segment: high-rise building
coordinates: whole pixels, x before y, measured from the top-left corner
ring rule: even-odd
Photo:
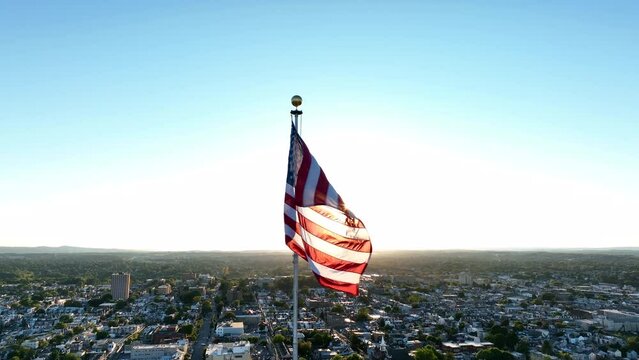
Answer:
[[[111,279],[111,293],[113,300],[126,300],[129,298],[130,284],[130,273],[113,273]]]
[[[472,286],[473,284],[473,279],[471,274],[470,273],[462,272],[459,276],[459,283],[462,285],[468,285]]]

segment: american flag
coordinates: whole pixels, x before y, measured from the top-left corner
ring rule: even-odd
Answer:
[[[372,248],[368,232],[363,224],[346,206],[326,177],[323,171],[292,124],[290,142],[286,191],[284,208],[285,240],[288,247],[308,262],[311,269],[322,286],[355,295],[359,292],[358,284],[371,256]]]

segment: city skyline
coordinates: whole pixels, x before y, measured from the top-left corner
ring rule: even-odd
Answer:
[[[369,228],[374,249],[491,249],[632,247],[639,244],[636,214],[639,203],[639,112],[635,105],[639,95],[639,77],[635,70],[638,5],[631,1],[606,4],[593,1],[558,4],[491,2],[485,6],[471,3],[296,3],[260,4],[155,2],[84,4],[64,1],[33,7],[19,3],[0,3],[0,39],[7,47],[0,59],[0,71],[4,84],[0,94],[0,246],[67,246],[156,250],[285,250],[282,217],[288,142],[290,97],[296,93],[304,97],[302,135],[338,192]]]

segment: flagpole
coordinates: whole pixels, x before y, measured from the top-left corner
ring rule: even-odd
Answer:
[[[293,255],[293,317],[293,349],[292,360],[298,360],[298,284],[299,262],[299,258],[298,254],[294,252]],[[302,111],[297,108],[302,104],[302,99],[300,95],[296,95],[291,98],[291,102],[295,109],[290,112],[293,119],[296,130],[300,133],[299,122],[301,119]]]

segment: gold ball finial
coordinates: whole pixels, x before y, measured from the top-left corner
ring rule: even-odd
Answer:
[[[302,104],[302,97],[298,95],[294,95],[291,99],[291,104],[295,107],[297,108],[298,107]]]

